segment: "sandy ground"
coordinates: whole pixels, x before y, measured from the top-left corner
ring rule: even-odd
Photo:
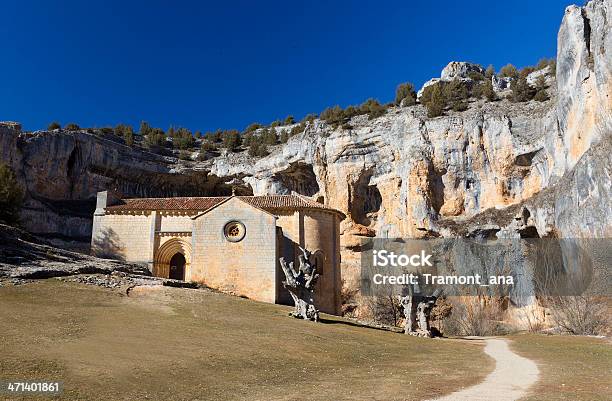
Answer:
[[[476,401],[480,400],[487,401],[493,400],[500,401],[511,401],[516,400],[526,395],[528,388],[538,380],[539,370],[536,364],[532,361],[516,354],[510,350],[507,340],[499,339],[486,339],[485,353],[495,360],[496,366],[493,372],[488,375],[482,383],[472,386],[439,399],[436,401]]]

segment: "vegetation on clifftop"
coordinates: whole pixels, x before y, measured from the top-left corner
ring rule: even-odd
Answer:
[[[350,105],[344,108],[338,105],[326,108],[319,114],[309,114],[298,122],[290,115],[282,119],[277,119],[268,125],[255,122],[250,124],[241,132],[235,129],[210,131],[203,134],[199,131],[194,134],[186,128],[172,126],[167,130],[150,126],[146,121],[142,122],[137,133],[130,125],[119,124],[114,127],[90,128],[86,131],[98,135],[113,135],[121,139],[128,146],[142,146],[156,153],[171,155],[179,154],[179,159],[191,160],[190,152],[199,151],[197,159],[202,161],[212,156],[220,148],[224,148],[231,152],[241,152],[246,150],[251,157],[262,157],[270,154],[268,147],[287,142],[293,136],[300,134],[306,129],[307,124],[319,119],[335,129],[339,128],[349,130],[353,128],[351,121],[354,117],[364,115],[370,120],[383,116],[390,107],[409,107],[420,103],[426,108],[428,117],[433,118],[444,115],[449,110],[460,112],[468,109],[470,103],[481,99],[488,102],[500,100],[493,83],[498,79],[510,84],[511,89],[505,97],[512,102],[545,101],[549,99],[546,75],[554,75],[556,70],[556,61],[552,59],[541,59],[536,66],[529,66],[519,70],[513,64],[504,65],[497,74],[493,66],[471,70],[463,77],[450,81],[439,81],[425,87],[418,101],[415,86],[409,82],[402,83],[397,86],[393,103],[382,104],[376,99],[371,98],[358,105]],[[528,81],[529,74],[547,68],[546,72],[541,74],[534,83]],[[69,123],[63,129],[70,131],[82,130],[76,123]],[[58,122],[51,122],[47,130],[62,129]]]

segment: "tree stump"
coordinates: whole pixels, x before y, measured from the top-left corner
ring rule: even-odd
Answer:
[[[288,290],[295,304],[295,310],[290,314],[294,317],[317,322],[319,319],[319,311],[315,305],[315,294],[314,292],[316,283],[320,275],[317,272],[316,260],[310,252],[305,249],[300,247],[302,254],[298,256],[299,263],[299,267],[296,272],[293,262],[287,264],[282,256],[279,260],[281,267],[285,275],[286,280],[282,282],[284,287]]]
[[[424,296],[408,295],[408,296],[399,296],[400,304],[403,306],[405,318],[404,332],[407,334],[422,337],[433,337],[430,327],[430,319],[431,311],[436,301],[436,296]]]

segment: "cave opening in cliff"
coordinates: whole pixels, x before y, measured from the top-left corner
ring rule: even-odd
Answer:
[[[371,170],[367,170],[360,175],[360,176],[350,189],[350,208],[351,216],[355,222],[367,226],[371,225],[376,218],[382,204],[382,196],[376,184],[369,184],[373,173]]]
[[[288,168],[273,175],[273,179],[277,182],[280,183],[287,193],[294,192],[306,196],[313,196],[319,192],[319,186],[312,165],[300,162],[291,164]]]
[[[525,228],[518,231],[520,236],[520,238],[525,239],[540,238],[540,236],[535,226],[529,226]]]

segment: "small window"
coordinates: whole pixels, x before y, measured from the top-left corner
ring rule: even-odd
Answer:
[[[321,250],[317,249],[312,255],[312,259],[314,262],[318,273],[322,275],[323,275],[324,271],[324,267],[325,257],[324,253]]]
[[[224,228],[224,235],[227,240],[231,242],[239,242],[245,237],[246,231],[244,224],[238,221],[231,221],[226,224]]]

